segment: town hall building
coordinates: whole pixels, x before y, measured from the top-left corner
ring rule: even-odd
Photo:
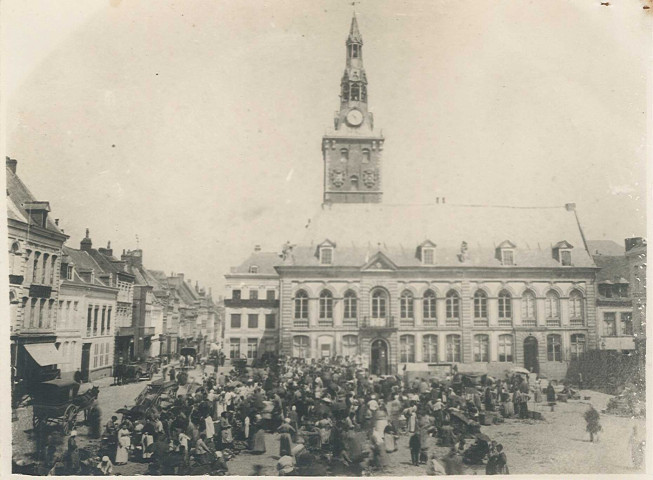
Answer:
[[[561,380],[570,361],[589,349],[598,348],[595,312],[596,267],[588,250],[573,203],[554,208],[471,206],[440,203],[423,205],[392,205],[383,203],[382,176],[384,139],[368,109],[368,81],[363,62],[363,41],[354,15],[346,45],[346,64],[340,87],[340,107],[331,130],[322,138],[324,177],[323,204],[301,235],[285,247],[274,263],[279,294],[276,330],[279,354],[310,359],[342,357],[359,360],[375,374],[389,374],[409,370],[424,370],[436,363],[456,364],[461,371],[478,371],[500,376],[515,365]],[[249,280],[257,289],[263,274],[268,282],[271,272],[260,273],[245,262],[237,268],[246,275],[227,275],[227,300],[234,290],[239,296]],[[230,317],[226,315],[225,344],[231,343]],[[238,329],[243,313],[232,311]]]

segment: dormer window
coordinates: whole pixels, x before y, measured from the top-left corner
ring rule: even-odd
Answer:
[[[74,269],[73,265],[68,265],[66,271],[66,280],[73,280],[74,270]]]
[[[553,246],[553,257],[563,266],[572,266],[572,254],[571,252],[574,247],[566,241],[562,241]]]
[[[325,265],[331,265],[333,262],[333,248],[331,247],[324,247],[320,248],[320,264]]]
[[[249,268],[249,273],[254,274],[258,274],[259,272],[259,267],[256,265],[251,265]]]
[[[431,240],[426,240],[417,247],[416,256],[421,262],[424,265],[435,265],[435,250],[436,246]]]
[[[336,245],[328,239],[318,245],[315,255],[318,258],[320,265],[332,265],[334,260],[334,252]]]
[[[510,241],[506,240],[500,244],[497,248],[497,257],[502,265],[515,265],[515,257],[514,253],[516,246]]]

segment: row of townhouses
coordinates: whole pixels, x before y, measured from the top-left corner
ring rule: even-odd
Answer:
[[[210,292],[186,279],[183,274],[170,274],[144,268],[142,249],[123,251],[119,258],[114,253],[109,242],[106,248],[94,248],[89,230],[76,248],[51,214],[49,202],[37,201],[16,173],[17,160],[6,158],[9,261],[9,282],[12,380],[17,396],[26,392],[30,382],[70,376],[79,370],[84,380],[93,380],[111,374],[115,364],[142,361],[148,358],[174,356],[185,346],[193,346],[201,353],[206,353],[221,335],[219,307],[214,303]]]
[[[593,348],[629,353],[644,350],[646,242],[641,238],[626,239],[624,248],[611,242],[599,242],[598,249],[586,240],[574,203],[554,207],[451,205],[442,196],[429,205],[384,204],[382,184],[385,139],[368,108],[368,81],[363,64],[363,40],[354,16],[346,43],[345,68],[340,84],[340,104],[332,126],[322,138],[323,197],[321,206],[292,244],[287,242],[282,252],[263,252],[258,245],[252,255],[226,275],[224,347],[231,359],[247,358],[250,362],[269,351],[310,360],[335,357],[354,358],[368,366],[373,374],[388,374],[445,362],[465,369],[502,375],[508,367],[521,366],[559,380],[565,376],[569,363]]]

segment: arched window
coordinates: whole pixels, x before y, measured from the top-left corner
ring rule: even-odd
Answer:
[[[462,362],[461,347],[461,340],[460,335],[453,334],[446,336],[447,362]]]
[[[489,336],[484,334],[474,335],[474,362],[489,362]]]
[[[499,335],[498,342],[498,362],[513,362],[513,339],[512,335]]]
[[[488,316],[487,311],[487,294],[482,290],[477,290],[474,295],[474,300],[473,298],[474,306],[474,319],[487,319]]]
[[[40,252],[35,252],[34,255],[33,262],[32,277],[31,281],[34,283],[38,283],[39,279],[38,274],[39,270],[39,266]]]
[[[351,85],[351,100],[354,101],[359,101],[360,99],[360,85],[356,83],[355,83]]]
[[[362,162],[365,163],[369,163],[371,158],[370,150],[368,149],[363,149],[362,152]]]
[[[548,361],[562,361],[562,353],[561,336],[556,334],[551,334],[547,336],[547,355]]]
[[[499,294],[498,299],[498,316],[500,325],[505,324],[510,325],[512,318],[512,298],[510,293],[506,290],[502,290]]]
[[[40,281],[41,285],[45,285],[47,284],[49,269],[49,261],[50,255],[46,253],[43,254],[43,259],[41,273],[41,277]]]
[[[415,340],[413,335],[402,335],[400,338],[400,362],[405,363],[415,363]]]
[[[351,187],[355,189],[358,189],[359,185],[359,181],[358,176],[354,175],[353,174],[350,178]]]
[[[438,362],[438,336],[429,334],[423,336],[423,346],[422,350],[423,354],[423,362],[433,363]]]
[[[355,335],[344,335],[342,339],[342,353],[344,357],[350,357],[350,359],[354,357],[358,354],[358,337]]]
[[[559,323],[560,318],[559,301],[559,296],[555,291],[551,290],[546,294],[545,303],[545,310],[547,322],[549,324],[554,324]]]
[[[570,350],[571,360],[575,360],[580,358],[586,349],[586,342],[584,334],[572,334],[570,340]]]
[[[570,320],[572,325],[578,325],[582,326],[584,322],[583,301],[582,294],[577,290],[571,292],[569,299],[569,314]]]
[[[522,296],[521,308],[522,316],[522,323],[525,325],[536,325],[536,297],[532,291],[528,290]]]
[[[342,100],[344,101],[348,101],[349,99],[349,82],[344,82],[342,86]]]
[[[357,318],[357,297],[355,292],[349,289],[344,296],[344,314],[345,324],[348,321],[355,323]]]
[[[367,89],[365,84],[362,84],[361,87],[361,101],[366,102],[367,102]]]
[[[381,318],[386,318],[387,306],[387,293],[383,290],[378,289],[373,292],[372,297],[372,318],[376,319]]]
[[[340,151],[340,159],[343,163],[344,162],[348,161],[349,157],[349,153],[348,149],[344,148],[343,147]]]
[[[29,325],[30,328],[37,328],[38,314],[39,316],[38,307],[38,299],[36,298],[32,298],[31,301]]]
[[[436,318],[436,294],[432,290],[428,290],[424,293],[423,304],[423,317],[425,322],[427,323],[430,321],[431,323],[435,322]]]
[[[414,319],[414,307],[413,303],[414,301],[412,293],[406,290],[401,294],[400,301],[400,315],[402,320],[409,319]]]
[[[302,358],[310,358],[310,337],[301,335],[293,337],[293,357]]]
[[[328,290],[324,290],[320,293],[319,302],[319,319],[322,320],[332,321],[333,315],[333,297],[332,293]]]
[[[303,290],[298,290],[295,296],[294,303],[294,318],[297,320],[308,320],[308,294]]]
[[[460,298],[457,292],[451,289],[446,296],[446,321],[447,325],[458,325],[460,316]]]
[[[52,256],[51,259],[51,263],[50,276],[49,281],[50,285],[54,285],[55,281],[56,268],[57,256]]]

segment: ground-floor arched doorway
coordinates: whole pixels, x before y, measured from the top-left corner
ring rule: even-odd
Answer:
[[[371,347],[371,352],[370,373],[377,375],[388,375],[388,345],[385,340],[377,339],[372,342]]]
[[[539,373],[538,348],[538,342],[536,338],[532,336],[528,336],[524,341],[524,368],[531,372]]]

